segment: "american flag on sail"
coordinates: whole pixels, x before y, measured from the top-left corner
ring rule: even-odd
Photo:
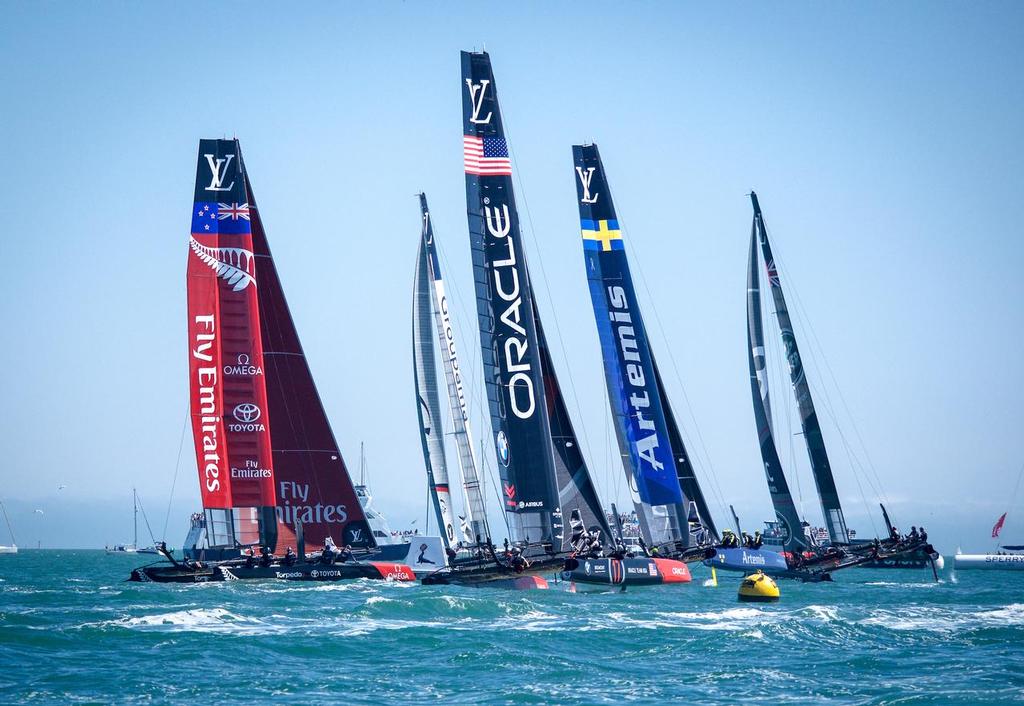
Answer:
[[[997,538],[1004,524],[1006,517],[1007,513],[1004,512],[999,518],[994,526],[992,530],[992,538]]]
[[[496,137],[480,137],[469,135],[464,135],[464,168],[466,173],[483,176],[505,175],[511,177],[512,171],[506,142],[504,138]]]
[[[780,287],[780,279],[774,260],[772,260],[766,263],[766,267],[768,279],[771,286]]]

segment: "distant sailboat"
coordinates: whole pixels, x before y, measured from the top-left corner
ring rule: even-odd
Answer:
[[[11,545],[0,545],[0,554],[14,554],[18,553],[18,548],[11,523],[10,522],[4,503],[0,500],[0,511],[2,511],[11,541]]]
[[[133,542],[130,544],[120,544],[106,547],[107,554],[119,554],[123,553],[140,554],[150,554],[159,555],[160,551],[156,548],[155,544],[144,547],[138,547],[138,526],[137,522],[140,507],[137,490],[133,487]],[[148,520],[146,520],[147,529],[149,527]],[[151,537],[152,532],[150,528]]]

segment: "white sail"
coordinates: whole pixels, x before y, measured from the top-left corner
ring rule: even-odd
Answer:
[[[434,244],[432,228],[425,195],[420,194],[423,223],[423,235],[422,246],[428,272],[433,285],[433,310],[435,326],[448,393],[453,435],[457,446],[459,466],[462,478],[465,503],[465,523],[469,528],[467,540],[472,544],[488,541],[490,535],[486,519],[485,508],[478,467],[473,444],[467,404],[453,326],[450,316],[447,299]]]

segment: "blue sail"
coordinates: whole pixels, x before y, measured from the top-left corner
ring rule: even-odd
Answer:
[[[616,424],[617,437],[631,487],[634,503],[644,532],[651,543],[688,542],[687,500],[682,490],[675,462],[668,422],[652,354],[633,284],[617,218],[596,144],[573,146],[574,165],[586,270],[601,345],[610,404]]]

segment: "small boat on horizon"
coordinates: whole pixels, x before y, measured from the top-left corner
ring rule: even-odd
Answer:
[[[140,505],[136,488],[133,487],[133,542],[129,544],[118,544],[105,546],[105,550],[107,554],[145,554],[160,555],[154,538],[152,545],[145,547],[138,547],[138,530],[137,521],[140,508]],[[150,532],[152,539],[152,532],[143,509],[143,515],[147,528]]]
[[[0,502],[0,511],[2,511],[11,541],[11,545],[0,545],[0,554],[18,554],[18,548],[11,523],[4,504],[1,500]]]
[[[963,554],[959,546],[954,557],[954,570],[1019,570],[1024,571],[1024,545],[1007,545],[997,544],[995,551],[987,553],[973,554]],[[998,519],[993,528],[991,535],[993,539],[998,539],[1004,525],[1008,513],[1004,512]],[[1024,467],[1020,473],[1024,474]]]

